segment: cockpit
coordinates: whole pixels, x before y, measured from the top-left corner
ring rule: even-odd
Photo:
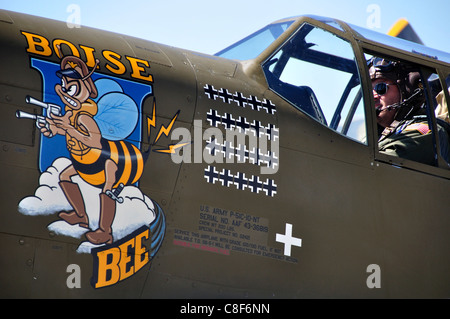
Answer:
[[[448,160],[448,139],[439,127],[443,114],[448,114],[448,110],[442,110],[442,105],[447,105],[450,80],[449,67],[444,64],[450,62],[450,54],[415,43],[348,24],[337,20],[313,16],[291,18],[275,22],[217,53],[216,56],[234,60],[253,60],[260,64],[270,90],[282,98],[295,108],[330,129],[360,144],[369,145],[369,137],[377,141],[376,125],[370,124],[376,122],[376,114],[373,100],[371,83],[369,79],[367,61],[374,56],[400,60],[406,58],[405,63],[416,62],[417,58],[444,63],[441,70],[432,67],[430,63],[417,65],[421,78],[421,84],[424,88],[425,99],[423,112],[426,118],[424,122],[430,127],[433,135],[430,139],[434,145],[430,147],[432,161],[425,164],[449,169]],[[368,131],[373,128],[373,133]]]

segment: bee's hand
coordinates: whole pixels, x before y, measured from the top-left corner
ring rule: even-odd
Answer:
[[[47,137],[53,137],[56,133],[57,135],[57,129],[54,124],[52,120],[48,118],[42,118],[37,121],[37,125],[43,135]]]
[[[52,119],[49,119],[49,121],[52,121],[57,128],[67,132],[67,130],[73,128],[72,124],[71,126],[70,118],[72,115],[72,111],[69,110],[63,115],[62,116],[52,115]]]

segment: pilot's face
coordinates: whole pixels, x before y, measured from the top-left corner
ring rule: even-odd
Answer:
[[[400,93],[397,85],[390,80],[382,78],[379,78],[372,81],[373,92],[375,103],[375,107],[382,111],[377,115],[377,123],[383,127],[388,127],[393,121],[396,113],[396,109],[387,109],[387,106],[400,102]],[[380,83],[386,83],[387,85],[384,90],[380,90],[384,86]],[[381,84],[377,87],[380,88],[377,93],[375,89],[377,84]]]

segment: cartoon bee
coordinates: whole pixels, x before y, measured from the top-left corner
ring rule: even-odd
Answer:
[[[113,242],[112,225],[115,216],[117,196],[123,186],[136,183],[142,175],[144,166],[144,159],[142,154],[136,146],[124,140],[134,129],[138,119],[137,107],[134,101],[125,94],[118,83],[110,79],[102,78],[94,82],[91,77],[99,62],[89,71],[86,63],[76,56],[66,56],[61,60],[60,70],[55,73],[62,81],[55,85],[55,91],[65,106],[65,113],[60,116],[53,114],[46,118],[47,125],[39,124],[43,136],[51,137],[58,134],[65,136],[67,146],[72,164],[61,172],[59,184],[73,210],[69,212],[60,212],[58,216],[70,224],[89,228],[89,219],[87,214],[83,197],[77,184],[72,182],[72,177],[78,175],[89,184],[103,189],[100,195],[100,216],[98,229],[85,233],[86,238],[93,244],[109,244]],[[123,111],[130,111],[126,113],[126,120],[123,120]],[[117,117],[119,112],[122,118]]]

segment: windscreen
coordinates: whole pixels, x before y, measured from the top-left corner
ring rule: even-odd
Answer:
[[[292,21],[271,24],[221,51],[214,55],[229,59],[242,60],[247,60],[256,58],[260,54],[290,26],[294,22]]]

